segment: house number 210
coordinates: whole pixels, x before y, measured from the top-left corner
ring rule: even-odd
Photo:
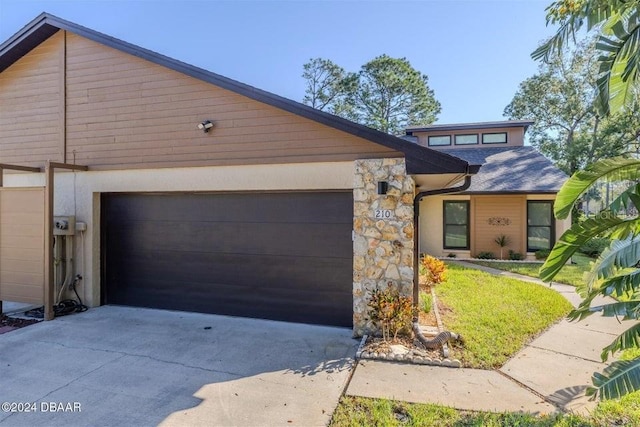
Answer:
[[[388,219],[393,217],[393,212],[390,210],[376,209],[375,212],[375,218],[378,219]]]

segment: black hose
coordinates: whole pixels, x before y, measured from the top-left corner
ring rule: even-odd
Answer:
[[[70,289],[75,293],[77,300],[70,299],[64,300],[53,306],[54,316],[59,317],[76,313],[87,311],[88,307],[84,305],[77,291],[76,287],[80,280],[82,280],[82,276],[76,275],[73,281],[70,285]],[[26,317],[40,318],[44,318],[44,305],[35,309],[29,310],[24,313]]]

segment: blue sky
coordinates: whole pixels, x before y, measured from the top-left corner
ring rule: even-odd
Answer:
[[[521,81],[535,73],[538,65],[529,56],[539,43],[554,32],[545,26],[545,8],[551,1],[523,0],[485,1],[267,1],[164,1],[106,0],[64,1],[0,0],[0,39],[4,41],[43,11],[47,12],[126,41],[297,101],[304,97],[304,81],[301,77],[302,65],[312,57],[328,58],[350,71],[357,71],[361,65],[383,53],[395,57],[406,57],[414,67],[430,77],[430,85],[443,107],[437,123],[447,123],[501,120],[504,107],[509,103]]]

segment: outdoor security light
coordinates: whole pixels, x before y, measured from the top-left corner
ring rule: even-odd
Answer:
[[[208,133],[210,129],[214,126],[213,122],[209,120],[206,120],[198,124],[198,127],[201,131],[202,129],[204,133]]]
[[[381,195],[386,195],[388,190],[388,182],[384,181],[380,181],[379,183],[378,181],[378,194]]]

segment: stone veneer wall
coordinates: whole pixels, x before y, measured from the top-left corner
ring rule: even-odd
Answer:
[[[372,290],[386,288],[389,283],[400,291],[401,295],[412,297],[413,275],[413,251],[414,247],[413,200],[415,193],[415,181],[407,175],[404,158],[355,160],[354,197],[354,244],[353,298],[354,308],[353,317],[354,335],[375,334],[379,332],[368,316],[368,301]],[[388,190],[386,195],[377,195],[377,184],[381,181],[388,181]],[[391,214],[390,218],[376,218],[376,210],[388,210]]]

